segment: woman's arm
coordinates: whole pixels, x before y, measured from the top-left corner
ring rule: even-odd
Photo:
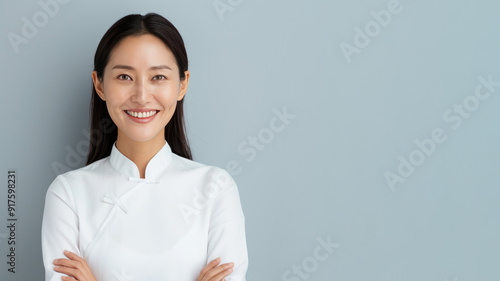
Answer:
[[[220,256],[223,263],[234,262],[233,272],[225,278],[228,281],[245,281],[248,267],[248,258],[245,229],[245,218],[242,209],[237,186],[230,174],[225,169],[220,169],[214,177],[214,185],[213,189],[214,203],[212,207],[210,227],[208,237],[209,241],[208,246],[208,260],[213,260]]]
[[[61,175],[58,175],[49,187],[46,193],[45,203],[41,231],[41,241],[43,262],[45,270],[45,281],[60,281],[62,276],[67,275],[55,271],[53,261],[59,258],[67,258],[64,254],[64,250],[68,250],[81,256],[79,245],[79,226],[78,215],[75,207],[73,195],[65,178]]]

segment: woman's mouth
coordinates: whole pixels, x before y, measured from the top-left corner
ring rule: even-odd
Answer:
[[[138,123],[147,123],[153,120],[159,111],[160,110],[143,111],[139,111],[125,110],[124,112],[128,115],[131,120]]]
[[[147,118],[155,115],[158,111],[155,110],[143,112],[136,112],[128,110],[126,110],[126,113],[131,116],[138,118]]]

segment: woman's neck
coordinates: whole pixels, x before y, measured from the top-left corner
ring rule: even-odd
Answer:
[[[117,139],[116,144],[117,149],[124,155],[136,164],[140,174],[140,178],[145,178],[145,173],[146,167],[149,162],[162,148],[165,144],[164,134],[158,134],[158,136],[150,140],[146,141],[137,141],[126,136],[118,131],[118,135]]]

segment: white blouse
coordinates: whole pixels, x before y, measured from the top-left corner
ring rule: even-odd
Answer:
[[[181,281],[196,281],[202,269],[213,259],[221,257],[220,264],[234,262],[233,272],[227,277],[227,281],[245,280],[248,264],[248,259],[245,230],[245,221],[236,184],[230,174],[224,169],[199,163],[174,154],[166,141],[163,147],[148,163],[145,172],[145,178],[141,179],[137,166],[116,148],[115,141],[110,155],[86,166],[57,176],[47,190],[41,232],[42,252],[45,271],[45,280],[59,280],[66,275],[53,271],[53,259],[66,257],[62,251],[69,250],[84,258],[98,281],[158,281],[162,280]]]

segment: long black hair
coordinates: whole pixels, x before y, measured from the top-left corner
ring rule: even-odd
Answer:
[[[130,14],[120,19],[109,28],[102,38],[97,48],[94,59],[94,69],[97,73],[99,79],[103,78],[104,70],[109,60],[109,56],[115,46],[123,39],[129,36],[148,34],[154,35],[163,41],[166,46],[170,49],[175,57],[179,69],[179,73],[181,81],[185,79],[185,73],[188,69],[188,59],[183,40],[180,34],[173,24],[162,16],[155,13],[149,13],[143,16],[139,14]],[[98,95],[93,84],[91,101],[90,105],[91,131],[99,136],[98,138],[91,137],[87,159],[87,165],[110,155],[113,143],[117,140],[117,126],[112,122],[105,103]],[[165,127],[165,138],[173,153],[188,159],[192,160],[192,157],[185,129],[183,111],[184,98],[177,102],[175,111],[171,119]],[[108,126],[102,125],[107,122]]]

